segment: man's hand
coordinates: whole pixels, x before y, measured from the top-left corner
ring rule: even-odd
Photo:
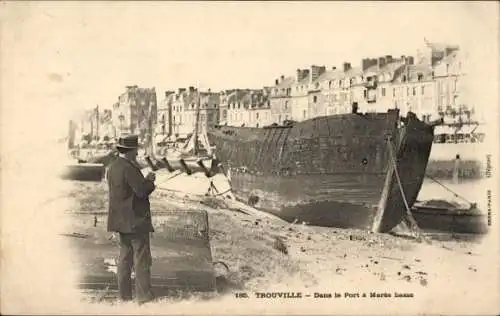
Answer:
[[[154,182],[156,178],[156,176],[154,172],[149,172],[145,178],[148,180],[152,181]]]

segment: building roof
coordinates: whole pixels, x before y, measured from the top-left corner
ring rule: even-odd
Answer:
[[[432,78],[433,69],[428,65],[422,64],[413,64],[411,65],[402,65],[402,67],[398,69],[394,73],[392,80],[393,81],[399,78],[404,75],[406,75],[408,80],[418,79],[418,75],[420,74],[422,75],[424,80],[431,78]]]
[[[433,51],[439,52],[443,52],[447,49],[455,50],[459,50],[459,46],[457,45],[452,45],[443,43],[431,42],[428,41],[424,39],[425,45]]]
[[[295,84],[296,78],[292,76],[287,76],[289,77],[286,77],[282,80],[279,81],[278,85],[275,85],[276,88],[286,88],[290,87],[294,82]]]

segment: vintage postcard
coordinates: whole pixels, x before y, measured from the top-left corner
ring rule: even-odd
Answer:
[[[1,314],[87,314],[348,315],[496,315],[500,312],[498,163],[499,159],[498,39],[499,5],[495,2],[153,2],[1,1],[0,5],[1,189]]]

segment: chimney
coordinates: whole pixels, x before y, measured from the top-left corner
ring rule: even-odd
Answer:
[[[403,61],[406,65],[406,56],[405,55],[401,55],[401,61]]]
[[[364,71],[370,67],[370,59],[366,58],[363,58],[361,63],[362,69],[362,71]]]
[[[280,77],[281,81],[279,82],[283,82],[285,77],[286,76],[282,75]]]
[[[344,62],[343,65],[343,71],[346,72],[351,69],[351,64],[347,62]]]
[[[301,81],[302,77],[302,71],[301,69],[297,69],[296,72],[296,76],[297,82]]]
[[[311,82],[315,81],[321,74],[325,72],[326,68],[327,67],[323,66],[312,65],[311,68],[310,72]]]
[[[336,67],[334,66],[333,65],[332,70],[336,70]]]
[[[405,59],[407,59],[407,64],[409,65],[413,65],[414,63],[414,58],[413,56],[409,56]]]
[[[179,88],[178,91],[179,94],[183,93],[187,90],[184,88]]]
[[[302,79],[308,78],[310,74],[310,70],[308,69],[303,69],[302,72]]]
[[[189,92],[194,92],[195,90],[196,89],[192,86],[189,86]]]
[[[171,95],[175,93],[175,91],[173,91],[169,90],[165,92],[165,97],[167,97],[167,98]]]
[[[209,87],[208,89],[208,93],[211,93],[211,89]]]
[[[379,68],[381,68],[385,66],[386,62],[386,61],[384,57],[379,57],[378,60],[378,64]]]
[[[386,62],[386,64],[389,64],[393,62],[393,60],[392,55],[387,55],[385,56]]]
[[[275,85],[278,85],[279,83],[279,79],[275,79]]]

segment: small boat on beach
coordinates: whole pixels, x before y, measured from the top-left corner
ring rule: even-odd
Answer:
[[[455,202],[442,200],[429,200],[427,201],[417,201],[412,208],[412,214],[421,229],[425,231],[430,231],[465,234],[483,234],[487,232],[487,218],[485,214],[478,210],[476,204],[463,205]]]

